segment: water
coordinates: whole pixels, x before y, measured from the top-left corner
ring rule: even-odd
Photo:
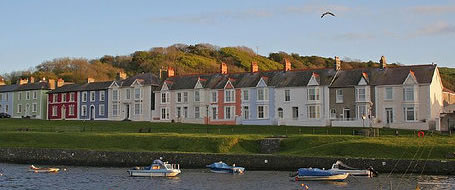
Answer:
[[[276,189],[286,189],[291,190],[304,189],[300,184],[305,183],[311,190],[316,189],[356,189],[360,190],[371,189],[390,189],[390,182],[392,182],[393,189],[415,189],[417,182],[438,183],[445,183],[441,185],[422,184],[420,189],[455,189],[455,176],[423,176],[419,177],[417,174],[407,175],[403,178],[399,174],[388,177],[386,173],[375,178],[353,177],[348,178],[345,182],[300,182],[290,181],[289,172],[277,171],[246,171],[244,175],[221,174],[210,173],[207,169],[182,169],[182,173],[177,177],[173,178],[153,177],[128,177],[127,168],[74,167],[70,166],[65,166],[59,167],[68,169],[57,173],[36,173],[28,172],[29,165],[7,164],[0,163],[0,169],[3,176],[0,176],[0,189],[70,189],[104,189],[108,190],[127,189],[223,189],[234,189],[238,190],[243,189],[251,190]]]

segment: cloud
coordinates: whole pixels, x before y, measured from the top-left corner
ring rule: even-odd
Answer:
[[[434,14],[451,13],[455,13],[455,5],[442,6],[442,5],[440,6],[417,6],[409,8],[410,11],[414,13],[421,14]]]
[[[444,21],[440,21],[433,24],[428,25],[421,28],[415,32],[414,36],[431,35],[440,35],[451,34],[455,34],[455,26],[448,23]]]

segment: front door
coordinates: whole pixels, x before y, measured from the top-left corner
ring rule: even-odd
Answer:
[[[94,120],[95,118],[95,107],[93,106],[91,106],[90,111],[90,116],[91,116],[90,120]]]
[[[62,114],[61,112],[61,118],[64,119],[66,118],[66,107],[64,106],[62,106],[62,112],[61,110]]]
[[[385,109],[386,111],[386,124],[388,124],[393,123],[393,109],[391,108],[387,108]]]
[[[126,111],[126,119],[125,117],[126,120],[129,119],[130,115],[130,105],[128,104],[126,104],[126,109],[125,107]]]
[[[350,109],[346,108],[343,110],[343,115],[345,120],[349,120],[350,118]]]

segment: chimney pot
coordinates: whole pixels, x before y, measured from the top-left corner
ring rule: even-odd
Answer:
[[[254,72],[252,73],[257,72],[258,72],[258,66],[257,62],[253,61],[251,64],[251,72]]]
[[[284,58],[284,71],[290,71],[292,69],[291,64],[291,62],[286,58]]]
[[[174,68],[169,66],[167,70],[167,76],[168,78],[173,77],[175,76],[175,72]]]
[[[58,88],[64,85],[64,80],[61,78],[60,77],[57,81],[57,88]]]
[[[50,79],[48,80],[49,86],[49,88],[52,90],[56,89],[55,88],[55,80],[54,79]]]
[[[336,71],[341,70],[341,61],[339,57],[337,56],[335,56],[335,69]]]
[[[385,56],[381,56],[381,58],[379,62],[380,62],[380,68],[382,69],[386,68],[387,63],[386,60]]]
[[[28,79],[20,79],[19,84],[20,85],[27,84],[28,83]]]
[[[90,77],[88,78],[87,79],[87,83],[91,83],[95,82],[95,79]]]
[[[228,69],[226,63],[222,62],[220,68],[220,73],[223,74],[227,74],[228,73]]]
[[[116,79],[119,80],[123,80],[127,78],[127,74],[125,72],[121,71],[117,73],[117,75]]]

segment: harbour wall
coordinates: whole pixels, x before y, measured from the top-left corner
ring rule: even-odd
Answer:
[[[371,166],[380,173],[416,173],[420,174],[423,168],[423,174],[455,175],[455,161],[435,160],[421,161],[382,159],[348,158],[325,158],[307,157],[289,156],[269,154],[258,154],[250,155],[228,154],[188,153],[150,152],[124,152],[102,151],[80,150],[50,149],[24,148],[0,148],[0,162],[7,163],[30,164],[88,166],[105,167],[122,167],[143,166],[151,164],[153,160],[161,158],[165,161],[172,163],[178,163],[182,169],[203,168],[208,164],[219,161],[223,161],[229,164],[235,164],[244,167],[248,170],[271,170],[294,171],[302,167],[325,168],[330,168],[332,164],[339,160],[352,167],[361,168],[365,168]]]

